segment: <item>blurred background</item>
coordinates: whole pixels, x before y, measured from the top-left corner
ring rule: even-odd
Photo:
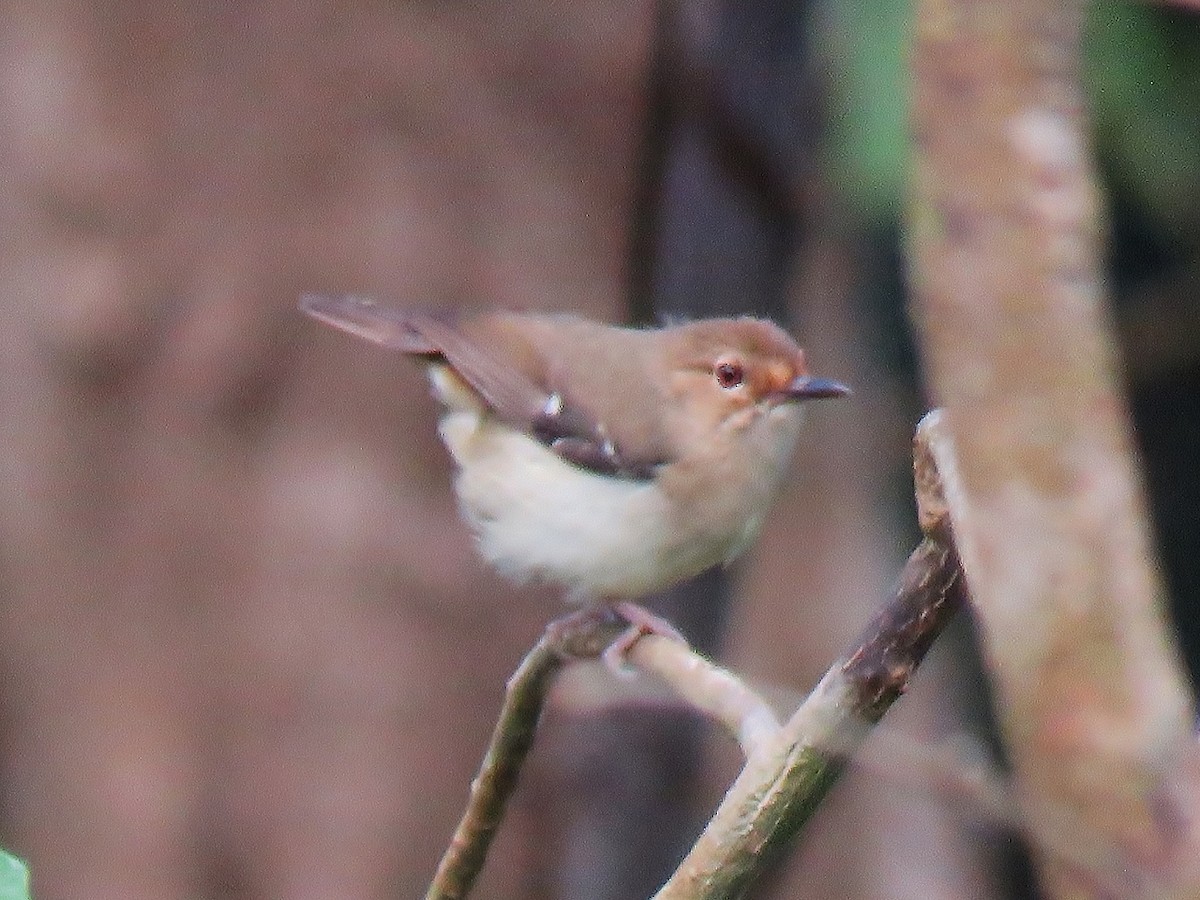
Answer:
[[[420,897],[460,811],[510,671],[561,603],[552,592],[506,587],[477,561],[456,516],[424,380],[409,363],[315,325],[294,308],[301,292],[362,293],[396,305],[562,309],[616,322],[756,311],[788,322],[819,372],[855,385],[852,401],[815,408],[789,484],[759,545],[743,565],[657,600],[694,641],[791,705],[863,626],[916,538],[908,470],[910,433],[924,406],[905,317],[899,244],[905,169],[906,4],[823,0],[366,3],[266,0],[238,4],[11,0],[0,9],[0,845],[30,859],[38,900]],[[1178,626],[1195,670],[1200,614],[1200,16],[1166,7],[1100,2],[1092,10],[1084,56],[1098,158],[1111,209],[1113,308]],[[647,896],[672,867],[737,769],[735,749],[706,725],[598,669],[580,667],[560,686],[478,895],[493,898],[598,900]],[[903,763],[872,764],[867,753],[763,894],[805,898],[1004,897],[1026,892],[1016,839]],[[936,747],[960,734],[986,734],[986,696],[965,621],[942,642],[888,723],[893,746]]]

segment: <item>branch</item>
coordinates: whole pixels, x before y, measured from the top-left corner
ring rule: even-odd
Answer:
[[[460,900],[467,897],[481,869],[532,742],[546,696],[555,676],[570,658],[594,658],[627,629],[629,624],[609,609],[591,607],[551,623],[507,683],[505,699],[481,768],[472,784],[467,807],[426,894],[426,900]]]
[[[533,649],[527,654],[507,684],[505,700],[478,775],[472,783],[467,807],[427,892],[425,900],[460,900],[468,895],[482,867],[534,737],[536,727],[554,678],[569,660],[598,658],[630,629],[630,622],[609,607],[592,607],[551,622]],[[730,731],[748,756],[778,732],[780,724],[767,704],[735,676],[693,651],[680,641],[651,634],[639,637],[628,650],[624,659],[635,667],[664,681],[697,711],[716,720]]]
[[[1199,794],[1190,774],[1200,766],[1190,732],[1192,699],[1167,628],[1124,399],[1114,373],[1115,352],[1107,324],[1100,241],[1103,214],[1088,153],[1079,68],[1084,0],[918,0],[914,52],[914,180],[910,217],[911,282],[926,374],[955,440],[960,490],[950,499],[955,535],[971,590],[1026,831],[1039,858],[1043,886],[1050,897],[1200,896]]]
[[[731,673],[699,655],[680,642],[656,635],[645,635],[629,649],[627,660],[645,673],[655,675],[669,685],[679,697],[695,709],[725,727],[737,741],[747,759],[779,732],[780,724],[775,714],[762,698]]]
[[[846,759],[904,690],[930,645],[963,601],[961,572],[952,541],[939,465],[949,467],[952,457],[932,413],[917,430],[915,466],[920,518],[926,537],[905,564],[891,602],[878,614],[854,649],[838,660],[787,723],[781,726],[766,703],[740,680],[677,641],[654,635],[641,636],[627,650],[627,661],[664,681],[692,706],[725,726],[739,741],[747,757],[746,765],[688,856],[656,896],[657,900],[712,900],[739,897],[771,855],[801,829],[844,767]],[[463,900],[481,869],[530,746],[551,682],[569,659],[597,658],[629,629],[629,622],[611,609],[594,607],[552,622],[509,681],[502,710],[478,776],[473,782],[467,807],[426,895],[426,900]]]
[[[890,603],[875,618],[856,647],[839,659],[782,729],[749,760],[693,848],[654,900],[731,900],[742,895],[769,859],[801,830],[837,778],[848,758],[902,692],[931,644],[963,602],[964,592],[936,462],[947,453],[934,420],[918,430],[916,468],[921,521],[927,535],[904,567]]]

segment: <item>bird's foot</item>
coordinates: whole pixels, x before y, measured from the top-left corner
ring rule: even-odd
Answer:
[[[635,643],[643,636],[653,634],[675,641],[687,646],[689,642],[668,620],[635,603],[626,601],[613,604],[611,608],[628,623],[629,627],[604,650],[601,657],[607,668],[615,674],[622,677],[629,677],[634,674],[627,662],[627,655]]]

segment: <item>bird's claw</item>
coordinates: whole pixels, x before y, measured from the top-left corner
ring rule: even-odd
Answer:
[[[621,602],[613,605],[613,609],[630,625],[627,629],[605,648],[600,656],[607,668],[617,676],[626,678],[632,677],[635,673],[628,663],[628,654],[636,642],[644,636],[653,634],[675,641],[687,646],[689,641],[668,620],[653,613],[644,607],[631,602]]]

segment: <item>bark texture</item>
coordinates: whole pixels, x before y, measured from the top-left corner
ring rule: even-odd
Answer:
[[[911,278],[927,376],[956,441],[963,507],[955,518],[956,538],[977,610],[1027,822],[1051,896],[1197,896],[1196,841],[1195,745],[1190,730],[1191,701],[1163,615],[1162,597],[1107,319],[1100,254],[1103,219],[1085,140],[1085,117],[1078,80],[1082,2],[922,0],[918,7],[914,102],[915,170],[910,214]]]

